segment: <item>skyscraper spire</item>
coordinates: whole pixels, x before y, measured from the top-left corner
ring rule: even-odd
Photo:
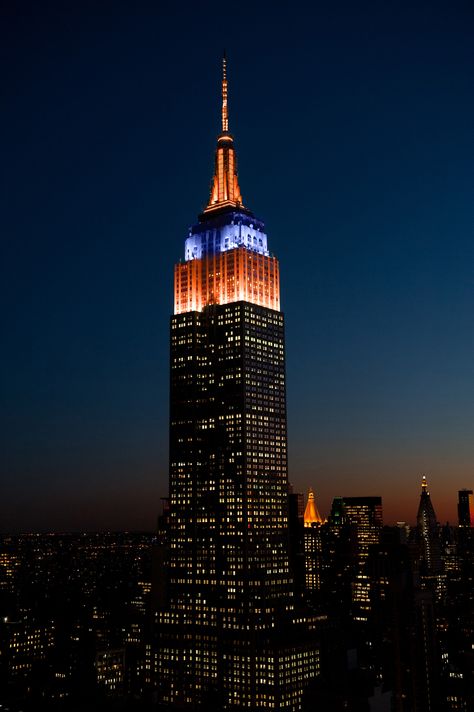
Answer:
[[[222,63],[222,131],[218,138],[215,160],[214,176],[212,180],[209,200],[203,215],[224,208],[233,208],[244,209],[237,174],[237,160],[233,144],[233,138],[228,129],[228,93],[227,70],[227,60],[225,52]]]
[[[224,50],[222,65],[222,126],[222,132],[227,134],[228,130],[228,102],[227,95],[228,97],[227,88],[227,66],[226,54]]]

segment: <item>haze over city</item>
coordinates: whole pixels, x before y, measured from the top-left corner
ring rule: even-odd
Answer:
[[[229,114],[239,159],[239,179],[245,204],[265,221],[272,250],[279,258],[286,331],[290,480],[298,491],[314,487],[320,512],[327,516],[333,496],[381,495],[386,523],[415,520],[422,473],[426,473],[438,519],[455,521],[457,490],[473,485],[474,443],[473,216],[473,8],[471,3],[316,4],[242,3],[238,11],[212,3],[159,4],[118,2],[67,7],[59,3],[4,6],[0,12],[1,51],[5,72],[0,120],[2,140],[2,461],[1,530],[153,529],[168,485],[169,318],[172,312],[173,266],[183,255],[184,237],[208,199],[220,105],[220,59],[225,45],[229,62]]]

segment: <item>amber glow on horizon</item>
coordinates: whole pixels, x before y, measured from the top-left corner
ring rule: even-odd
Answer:
[[[174,275],[174,314],[201,310],[206,306],[212,304],[224,304],[239,301],[245,301],[279,311],[280,307],[279,267],[277,258],[256,253],[241,246],[232,250],[177,264]]]

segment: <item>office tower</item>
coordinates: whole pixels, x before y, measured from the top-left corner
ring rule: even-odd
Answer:
[[[214,173],[209,201],[185,240],[185,260],[176,265],[174,315],[171,320],[169,571],[168,604],[160,614],[159,699],[170,707],[265,708],[284,710],[299,710],[304,688],[319,671],[319,649],[308,635],[311,626],[302,614],[295,611],[288,548],[288,494],[284,322],[280,309],[278,260],[269,254],[264,224],[244,206],[238,180],[234,140],[228,129],[226,62],[224,58],[222,88],[222,130],[217,141]]]
[[[458,522],[460,527],[474,527],[474,499],[472,490],[463,489],[458,492]]]
[[[352,586],[353,616],[355,621],[366,623],[371,606],[370,601],[370,582],[366,569],[369,547],[378,543],[382,526],[382,502],[381,497],[343,497],[344,515],[347,521],[353,528],[355,535],[355,573]]]
[[[382,502],[381,497],[343,497],[344,513],[346,520],[355,526],[357,531],[357,557],[362,564],[366,561],[368,554],[369,546],[379,542],[380,532],[382,525]]]
[[[429,575],[434,575],[441,574],[443,568],[441,554],[441,549],[437,522],[435,513],[428,488],[426,477],[423,474],[422,481],[422,487],[419,506],[417,516],[417,529],[418,539],[420,546],[420,570],[422,574]]]
[[[97,684],[100,690],[106,694],[120,696],[124,692],[125,674],[125,650],[123,649],[111,649],[97,652],[95,659],[95,665]]]
[[[304,514],[304,543],[305,565],[305,589],[312,592],[321,590],[322,568],[322,547],[321,526],[323,522],[318,510],[312,488],[310,488],[308,494],[308,498]]]
[[[347,621],[351,610],[352,590],[352,584],[355,566],[356,532],[355,526],[348,522],[345,515],[344,503],[342,497],[336,497],[333,501],[327,524],[322,529],[323,568],[322,589],[325,605],[332,614]]]

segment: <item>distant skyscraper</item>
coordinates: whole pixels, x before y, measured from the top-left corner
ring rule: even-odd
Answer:
[[[304,514],[304,543],[305,565],[305,588],[309,591],[319,591],[321,587],[322,563],[322,543],[320,527],[323,522],[318,510],[312,488],[309,488],[308,498]]]
[[[263,223],[243,205],[237,174],[234,140],[228,129],[226,62],[224,58],[222,88],[222,130],[218,138],[210,198],[197,224],[190,228],[185,245],[185,260],[175,267],[175,306],[171,326],[169,567],[169,601],[161,616],[161,649],[159,655],[160,700],[173,707],[193,708],[202,703],[203,708],[299,710],[304,688],[319,671],[319,649],[308,636],[308,620],[295,610],[289,563],[287,445],[284,322],[280,309],[278,261],[269,252]]]
[[[421,548],[421,570],[424,575],[440,574],[443,570],[441,554],[441,549],[438,530],[438,526],[434,509],[428,489],[426,477],[423,474],[422,481],[422,487],[417,517],[417,530],[418,538]]]
[[[460,527],[474,527],[474,499],[472,490],[463,489],[458,492],[458,522]]]

